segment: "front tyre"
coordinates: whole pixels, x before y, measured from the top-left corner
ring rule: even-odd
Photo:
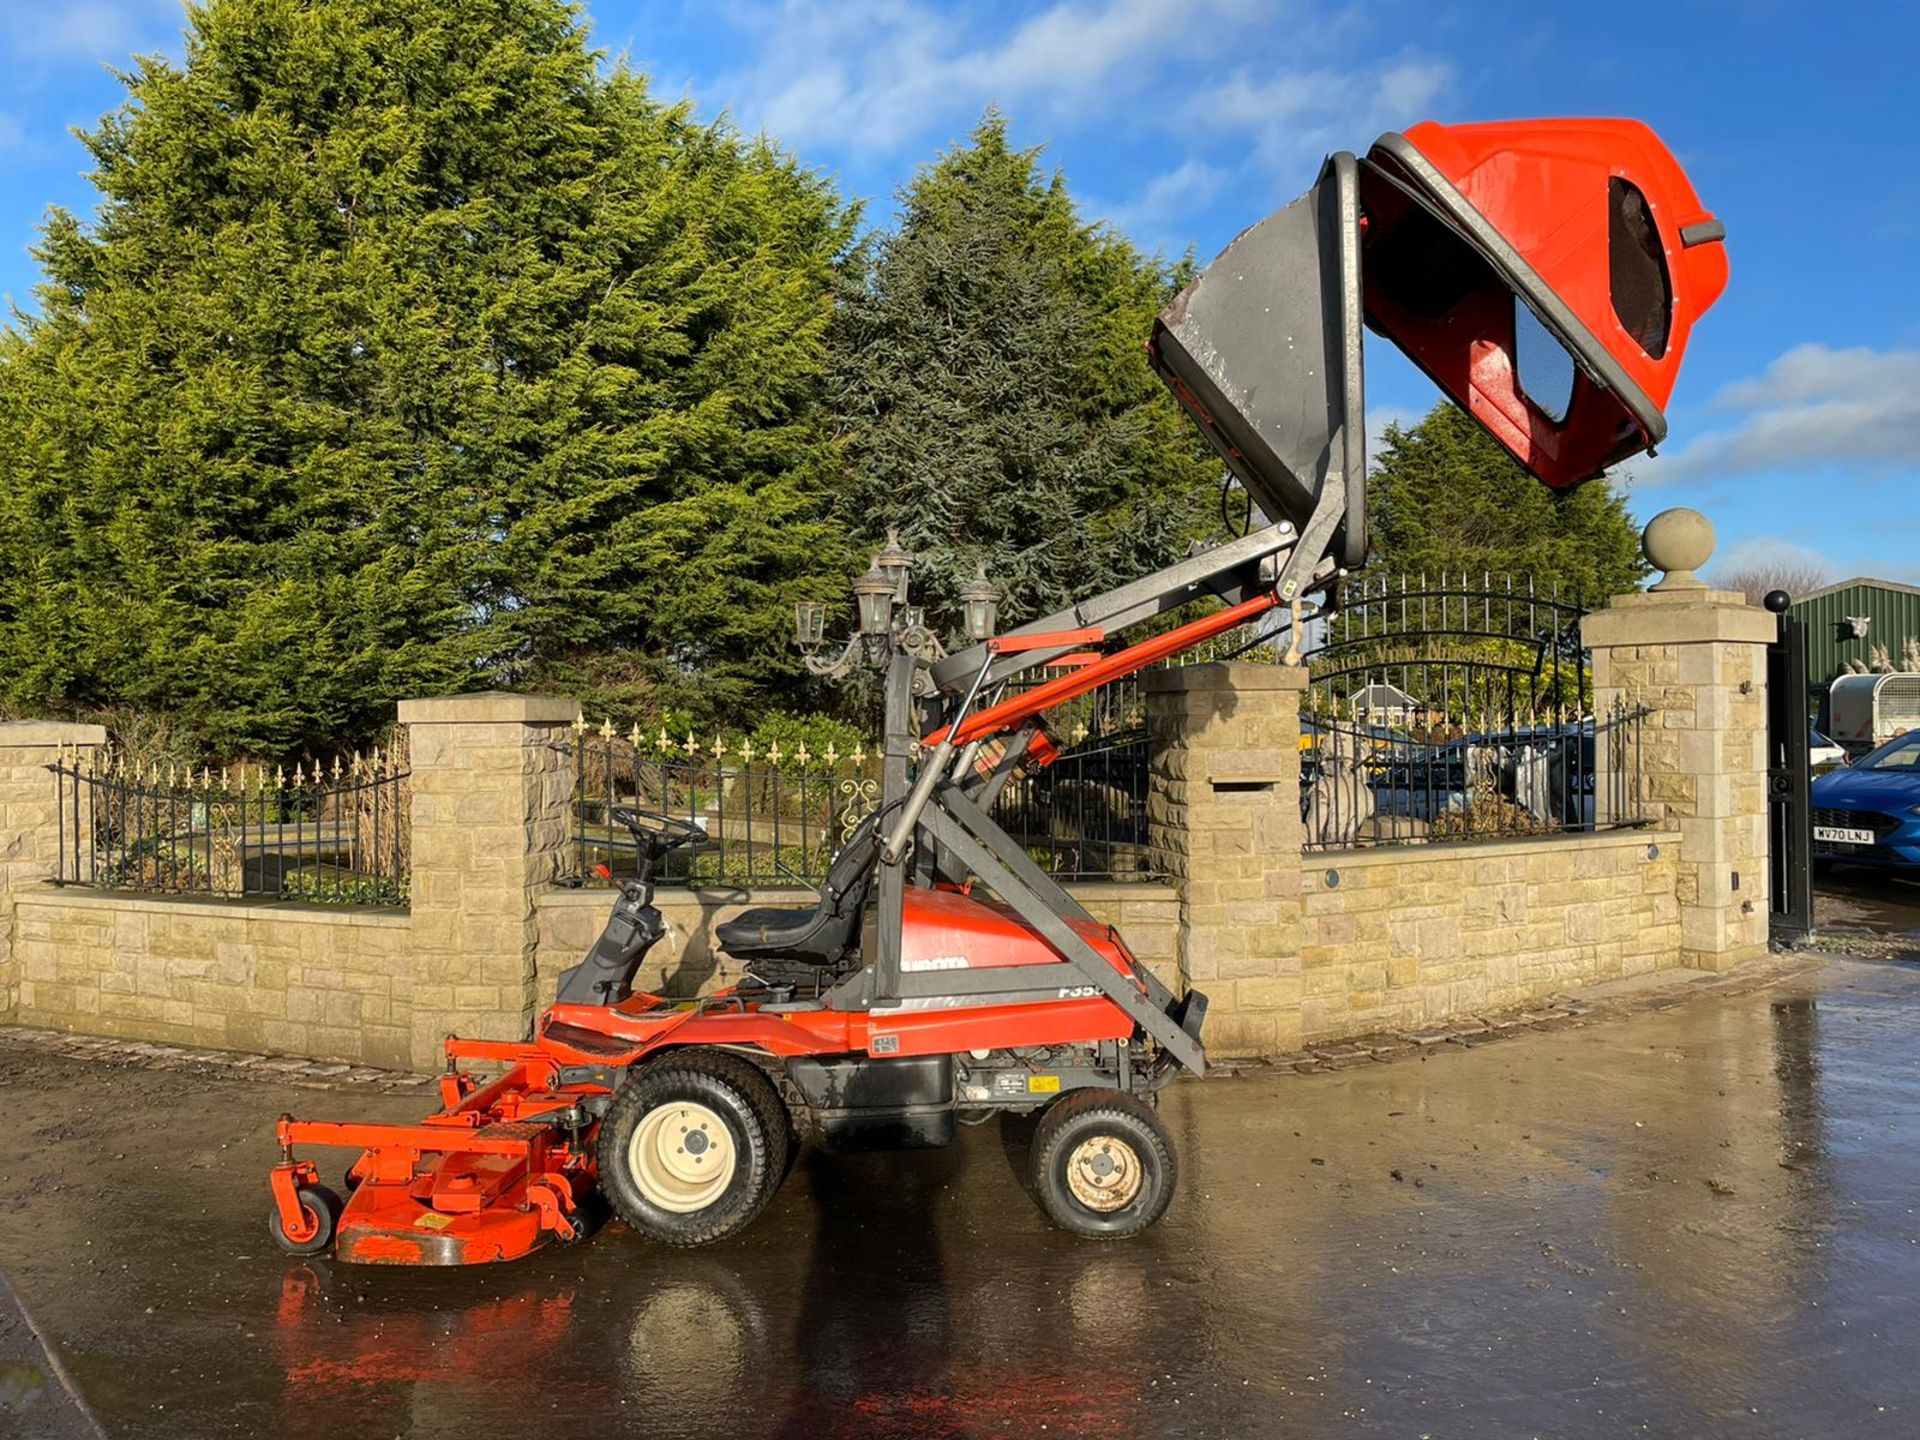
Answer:
[[[639,1234],[666,1244],[689,1247],[713,1243],[746,1227],[766,1205],[786,1172],[790,1140],[789,1116],[771,1080],[751,1063],[725,1052],[697,1049],[672,1053],[646,1066],[618,1091],[600,1126],[598,1145],[599,1186],[616,1213]]]
[[[310,1256],[322,1253],[332,1244],[344,1206],[336,1192],[323,1184],[299,1187],[295,1192],[310,1232],[296,1239],[288,1237],[277,1206],[269,1211],[268,1229],[276,1244],[287,1253],[298,1256]]]
[[[1155,1111],[1135,1097],[1116,1090],[1090,1089],[1071,1092],[1048,1108],[1035,1131],[1031,1154],[1033,1187],[1044,1211],[1058,1226],[1087,1239],[1120,1239],[1140,1233],[1160,1219],[1174,1195],[1178,1168],[1170,1138]]]

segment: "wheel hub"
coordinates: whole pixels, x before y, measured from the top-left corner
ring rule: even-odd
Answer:
[[[1072,1151],[1067,1164],[1067,1181],[1074,1198],[1089,1209],[1102,1213],[1110,1213],[1124,1208],[1138,1197],[1144,1180],[1144,1172],[1138,1154],[1127,1140],[1111,1135],[1098,1135],[1085,1140]]]
[[[628,1165],[636,1185],[645,1198],[662,1209],[675,1213],[690,1213],[711,1204],[725,1192],[737,1168],[737,1152],[731,1131],[717,1111],[696,1102],[673,1101],[660,1105],[648,1113],[636,1127],[627,1148]]]

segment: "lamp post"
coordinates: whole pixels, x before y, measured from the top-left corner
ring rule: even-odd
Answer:
[[[902,547],[895,532],[889,531],[887,544],[871,558],[870,568],[849,586],[855,602],[856,626],[834,655],[826,654],[826,605],[817,601],[798,601],[794,607],[794,640],[810,673],[838,679],[857,668],[884,669],[895,651],[909,652],[924,665],[946,656],[938,637],[927,627],[923,607],[910,602],[908,583],[916,558]],[[980,563],[975,578],[958,589],[963,629],[968,640],[977,644],[993,636],[997,623],[997,607],[1004,593],[987,577],[984,562]]]

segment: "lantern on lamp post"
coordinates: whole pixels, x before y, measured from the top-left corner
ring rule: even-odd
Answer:
[[[960,588],[964,624],[968,639],[977,643],[987,640],[994,634],[997,626],[997,607],[1004,593],[987,578],[984,560],[978,564],[976,577]]]
[[[856,602],[860,634],[871,639],[887,636],[891,626],[892,612],[898,593],[897,582],[885,574],[876,566],[852,582],[852,588]]]
[[[897,602],[904,605],[908,597],[908,579],[916,557],[901,545],[896,529],[889,528],[885,547],[873,556],[872,568],[894,585]]]
[[[795,603],[795,644],[804,651],[814,649],[824,643],[825,635],[826,605],[815,601],[800,601]]]

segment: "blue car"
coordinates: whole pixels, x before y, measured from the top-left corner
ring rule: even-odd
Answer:
[[[1899,736],[1862,757],[1852,765],[1817,776],[1811,786],[1815,859],[1920,869],[1920,730]]]

